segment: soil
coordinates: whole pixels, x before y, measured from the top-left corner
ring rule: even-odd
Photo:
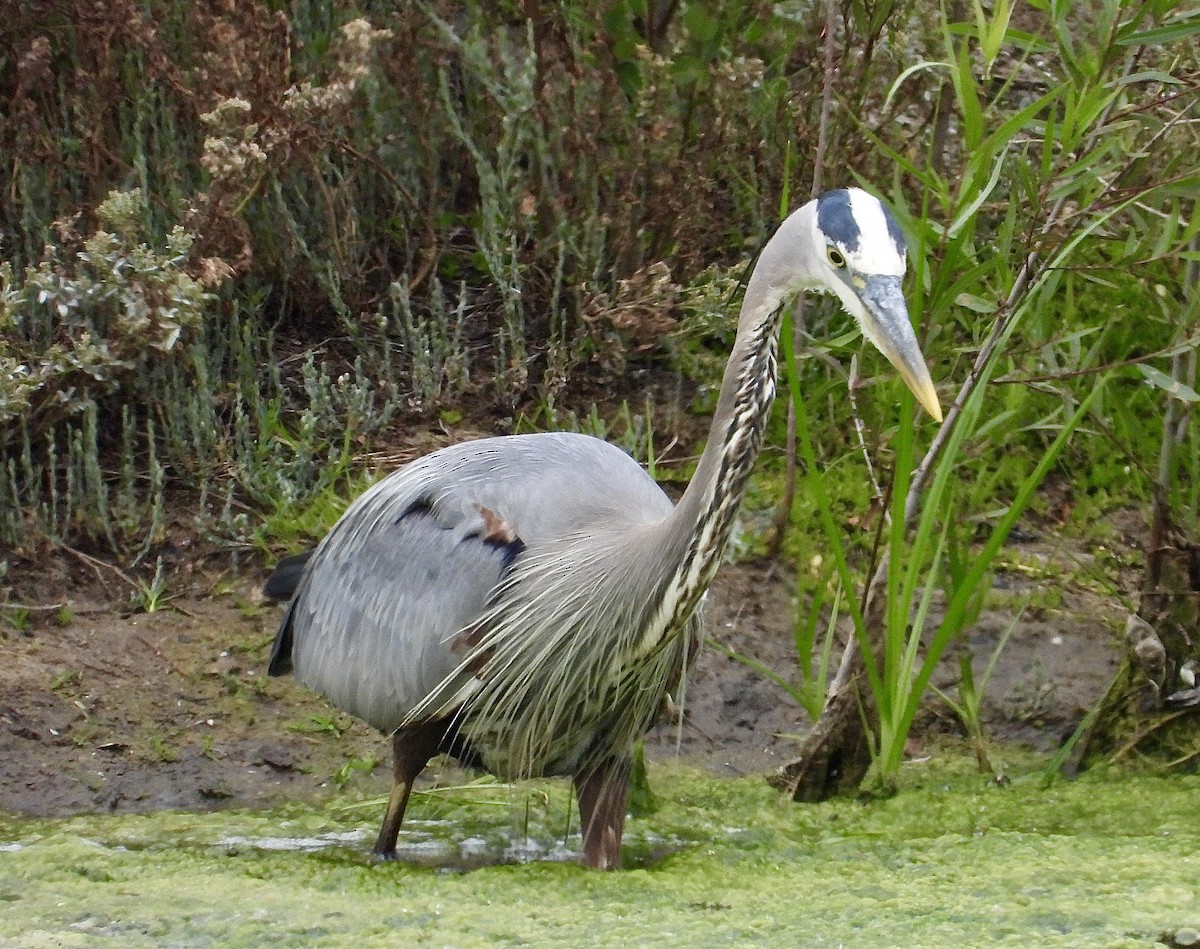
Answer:
[[[18,576],[9,601],[53,607],[31,611],[25,629],[0,624],[4,657],[0,684],[0,810],[45,817],[85,812],[250,807],[328,796],[337,784],[368,794],[386,794],[390,771],[385,739],[331,707],[289,678],[267,678],[264,668],[281,608],[260,598],[261,574],[231,579],[198,573],[171,583],[176,596],[151,613],[125,611],[111,569],[81,556],[64,554]],[[1036,606],[1026,610],[1001,652],[986,693],[985,718],[992,738],[1050,749],[1058,745],[1108,686],[1119,659],[1119,633],[1125,617],[1110,597],[1073,580],[1083,555],[1035,538],[1011,550],[1014,569],[997,575],[995,589],[967,644],[979,675],[1025,596],[1032,592]],[[646,751],[653,759],[673,756],[723,774],[767,773],[787,762],[810,721],[782,687],[714,648],[706,648],[689,680],[683,724],[666,722],[650,733]],[[707,607],[710,637],[795,683],[799,678],[793,636],[795,605],[787,569],[773,563],[727,565],[710,591]],[[942,702],[929,701],[910,750],[919,754],[923,735],[961,730]],[[935,681],[948,688],[957,676],[958,662],[947,662]]]

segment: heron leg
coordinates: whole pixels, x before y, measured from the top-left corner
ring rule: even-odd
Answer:
[[[445,722],[426,722],[409,728],[398,730],[393,736],[393,757],[394,783],[380,832],[372,851],[381,860],[387,861],[396,860],[396,843],[415,779],[436,753],[445,729]]]
[[[574,782],[578,798],[583,839],[583,865],[604,870],[616,869],[619,865],[621,843],[626,815],[626,805],[631,769],[631,760],[627,755],[604,761],[592,768],[575,775]]]

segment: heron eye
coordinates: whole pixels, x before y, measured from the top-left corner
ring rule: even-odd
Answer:
[[[827,248],[827,256],[830,263],[837,268],[841,268],[846,266],[846,260],[843,254],[832,245]]]

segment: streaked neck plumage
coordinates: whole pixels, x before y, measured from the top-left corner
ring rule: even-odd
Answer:
[[[677,628],[695,609],[720,564],[755,461],[760,450],[776,389],[778,335],[784,304],[799,291],[819,286],[811,256],[815,251],[815,204],[811,202],[787,217],[764,248],[749,281],[741,309],[735,343],[726,368],[708,440],[693,477],[671,517],[663,524],[665,541],[671,546],[661,564],[670,571],[668,603],[673,617],[666,628]]]

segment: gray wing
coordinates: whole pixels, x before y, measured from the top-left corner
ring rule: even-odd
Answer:
[[[296,676],[340,708],[386,732],[397,728],[409,713],[458,668],[472,643],[472,625],[486,610],[495,587],[519,560],[599,523],[606,527],[658,520],[670,514],[672,503],[630,456],[599,439],[562,433],[484,439],[452,446],[415,461],[376,484],[355,501],[311,556],[280,629],[275,650],[284,667],[289,652]]]

